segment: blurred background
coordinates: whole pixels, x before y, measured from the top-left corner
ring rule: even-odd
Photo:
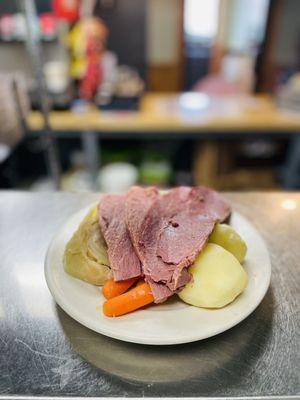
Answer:
[[[29,0],[1,0],[0,8],[0,188],[36,191],[58,190],[75,191],[122,191],[134,184],[168,186],[184,184],[203,184],[222,190],[295,190],[300,186],[300,2],[295,0]]]

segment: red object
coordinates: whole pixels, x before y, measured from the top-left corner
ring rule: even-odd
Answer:
[[[226,96],[231,95],[235,95],[239,94],[239,90],[237,86],[233,83],[226,81],[222,76],[214,75],[210,75],[212,76],[207,76],[197,82],[193,88],[193,91],[201,92],[205,93],[209,95],[222,95]]]
[[[12,39],[15,32],[14,19],[12,14],[5,14],[1,16],[0,21],[0,29],[2,38],[7,39],[5,40],[10,40]]]
[[[59,19],[68,20],[66,21],[72,22],[76,21],[79,17],[79,0],[52,0],[52,7],[55,14]]]
[[[87,68],[85,74],[82,79],[80,85],[80,96],[85,99],[87,100],[91,100],[95,94],[97,90],[98,86],[102,79],[102,73],[101,68],[98,63],[91,63],[86,66],[88,67]]]
[[[51,37],[55,35],[56,33],[56,18],[54,14],[52,13],[44,13],[40,15],[40,28],[43,36],[47,37]]]
[[[103,77],[103,73],[100,61],[101,61],[101,44],[97,37],[89,37],[87,40],[87,48],[86,52],[87,62],[87,67],[84,75],[81,81],[80,86],[80,96],[87,100],[91,100],[96,93],[98,87],[101,82]]]

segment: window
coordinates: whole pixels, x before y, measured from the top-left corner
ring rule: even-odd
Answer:
[[[184,31],[186,36],[191,40],[208,41],[212,40],[215,36],[217,32],[218,26],[219,0],[185,0],[184,7]]]

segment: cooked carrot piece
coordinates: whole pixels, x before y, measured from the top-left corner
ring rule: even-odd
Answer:
[[[125,292],[136,282],[138,278],[132,278],[127,280],[115,282],[113,279],[109,279],[104,285],[102,288],[102,292],[104,296],[106,299],[110,299],[120,295],[121,294]]]
[[[103,305],[103,311],[106,316],[110,317],[114,317],[123,315],[133,311],[151,303],[155,300],[152,294],[151,289],[148,283],[144,283],[137,286],[127,292],[106,301]]]

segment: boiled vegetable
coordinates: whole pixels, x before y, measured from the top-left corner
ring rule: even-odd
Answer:
[[[125,292],[136,282],[138,278],[132,278],[130,279],[116,282],[112,279],[109,279],[104,285],[102,289],[103,294],[106,299],[110,299],[120,295],[121,294]]]
[[[154,298],[152,294],[151,289],[148,283],[144,283],[135,287],[127,292],[106,301],[103,305],[103,312],[106,316],[110,317],[114,317],[123,315],[138,309],[153,302]]]
[[[77,230],[67,244],[65,249],[63,262],[65,271],[74,277],[96,285],[103,285],[111,275],[107,253],[107,248],[98,223],[98,216],[97,209],[93,208],[87,215],[81,223]]]
[[[179,297],[185,302],[198,307],[211,308],[220,308],[225,306],[234,300],[245,288],[247,284],[247,275],[243,268],[236,258],[228,251],[216,244],[208,243],[204,249],[197,258],[189,270],[193,277],[192,281],[186,285],[184,289],[179,293]]]
[[[217,244],[221,246],[233,254],[237,258],[239,262],[243,262],[246,255],[247,250],[247,246],[245,242],[237,232],[233,228],[226,224],[216,224],[216,225],[209,239],[209,242]]]

